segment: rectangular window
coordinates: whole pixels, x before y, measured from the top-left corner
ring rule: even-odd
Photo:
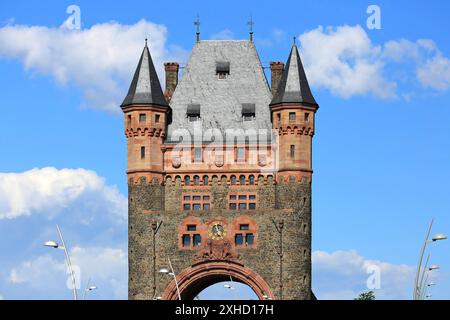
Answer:
[[[182,240],[183,247],[189,247],[191,242],[191,240],[189,239],[191,239],[190,235],[183,235]]]
[[[196,225],[187,225],[187,231],[196,231]]]
[[[247,210],[247,204],[245,203],[239,203],[239,210]]]
[[[139,122],[141,123],[146,122],[146,114],[139,114]]]
[[[293,161],[295,158],[295,145],[291,145],[290,148],[290,157]]]
[[[277,113],[277,119],[279,125],[281,121],[281,114],[279,113]]]
[[[201,210],[201,204],[193,204],[193,210]]]
[[[309,113],[305,113],[304,121],[307,122],[309,121]]]
[[[204,204],[203,206],[203,210],[210,210],[210,204]]]
[[[191,197],[189,196],[184,196],[184,201],[190,201]]]
[[[295,121],[296,120],[296,116],[295,112],[290,112],[289,115],[289,120],[291,121]]]
[[[238,147],[237,150],[237,162],[245,162],[245,148],[243,147]]]
[[[237,206],[236,207],[236,203],[230,203],[229,205],[229,209],[232,210],[236,210]]]
[[[127,121],[127,127],[131,127],[131,119],[132,119],[130,114],[129,116],[128,114]]]
[[[202,160],[202,148],[194,148],[194,161],[197,162],[201,162]]]
[[[235,245],[239,246],[242,245],[243,245],[244,239],[243,235],[241,234],[236,234],[235,237]]]
[[[159,123],[160,119],[160,115],[158,114],[156,114],[155,117],[155,123]]]
[[[246,245],[248,246],[252,246],[254,243],[254,235],[250,233],[251,234],[247,234],[246,237]]]
[[[249,210],[255,210],[256,208],[256,203],[249,203]]]
[[[249,224],[241,224],[239,229],[242,230],[249,230]]]
[[[195,234],[193,237],[193,245],[196,246],[200,246],[201,244],[201,236],[199,234]]]
[[[145,148],[143,145],[141,148],[141,159],[145,159]]]
[[[209,201],[210,200],[210,196],[203,196],[203,200],[205,201]]]
[[[246,200],[247,198],[247,196],[245,195],[239,195],[239,200]]]
[[[249,195],[249,199],[251,200],[255,200],[256,199],[256,195]]]
[[[230,200],[236,200],[237,196],[235,195],[230,195]]]
[[[191,210],[191,205],[189,204],[184,204],[183,207],[184,210]]]
[[[200,201],[201,200],[201,196],[193,196],[193,200],[196,201]]]

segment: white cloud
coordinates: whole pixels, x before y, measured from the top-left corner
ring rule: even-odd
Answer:
[[[99,213],[121,221],[126,221],[127,211],[127,200],[118,190],[115,186],[106,185],[104,179],[92,171],[81,169],[58,169],[51,167],[39,169],[34,169],[21,173],[0,173],[0,219],[11,219],[34,214],[42,214],[51,218],[65,211],[80,211],[85,220],[87,216],[92,217]]]
[[[227,29],[225,29],[221,31],[210,36],[212,37],[209,37],[213,40],[232,40],[235,38],[234,34],[231,30]]]
[[[413,71],[409,73],[408,80],[412,80],[425,87],[440,91],[450,89],[450,60],[444,57],[432,39],[420,39],[414,42],[406,39],[391,40],[381,45],[375,45],[361,26],[320,27],[304,33],[300,36],[302,57],[310,84],[315,87],[328,89],[334,94],[346,98],[361,95],[371,95],[382,99],[393,98],[399,96],[404,97],[410,95],[404,93],[398,94],[398,79],[394,79],[392,72],[388,70],[390,66],[405,66]]]
[[[315,293],[319,299],[353,299],[360,293],[364,291],[368,291],[367,284],[367,279],[372,274],[367,273],[368,267],[375,266],[379,268],[380,272],[381,288],[374,290],[377,299],[410,299],[415,271],[415,267],[403,264],[398,265],[377,260],[371,260],[360,256],[355,250],[350,251],[337,251],[330,253],[319,251],[315,251],[312,255],[314,275],[313,288]]]
[[[142,20],[133,25],[125,25],[115,22],[97,24],[87,29],[79,30],[68,30],[64,27],[52,28],[42,26],[8,25],[0,28],[0,56],[20,60],[26,70],[53,76],[60,85],[74,84],[83,91],[85,106],[116,112],[120,111],[119,106],[125,96],[144,44],[144,39],[148,37],[152,56],[162,83],[163,77],[163,61],[175,59],[179,61],[185,58],[185,52],[179,48],[174,46],[168,48],[166,44],[167,31],[165,26]]]
[[[450,89],[450,60],[440,54],[430,59],[424,64],[417,69],[417,76],[420,82],[425,86],[440,91],[444,91]]]
[[[76,246],[70,252],[71,260],[76,274],[77,282],[81,293],[89,278],[91,284],[95,284],[101,293],[100,296],[106,298],[127,299],[127,256],[125,251],[117,248],[99,247],[82,247]],[[62,253],[60,257],[55,257],[55,255],[45,254],[24,262],[19,267],[14,268],[10,271],[9,280],[13,285],[27,285],[35,290],[43,292],[47,291],[48,295],[58,295],[66,291],[70,293],[71,288],[66,271],[66,266]],[[106,297],[112,292],[113,297]]]
[[[394,82],[387,80],[383,77],[384,62],[379,58],[381,50],[379,46],[373,45],[367,34],[361,26],[340,26],[336,28],[324,28],[320,26],[313,30],[303,33],[300,37],[302,49],[302,57],[310,83],[314,86],[328,89],[335,94],[347,98],[357,95],[371,94],[381,98],[391,98],[395,96],[396,86]]]

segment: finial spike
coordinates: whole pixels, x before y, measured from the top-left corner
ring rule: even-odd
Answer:
[[[247,23],[247,24],[249,27],[250,41],[253,42],[253,28],[254,22],[252,18],[252,16],[250,16],[250,20]]]
[[[148,40],[149,39],[145,38],[145,47],[147,47],[147,44]]]
[[[199,42],[200,40],[200,21],[199,16],[197,13],[197,18],[195,22],[194,20],[194,24],[196,27],[196,41]]]
[[[293,45],[296,45],[296,37],[294,34],[293,39]]]

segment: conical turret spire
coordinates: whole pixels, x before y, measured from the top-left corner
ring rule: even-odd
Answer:
[[[137,104],[166,106],[168,107],[167,101],[165,99],[149,50],[147,44],[147,38],[146,40],[144,49],[141,56],[127,95],[121,106],[123,108],[127,106]]]
[[[290,55],[286,64],[286,67],[280,80],[277,91],[272,100],[271,105],[286,103],[287,104],[304,104],[318,106],[311,92],[307,79],[294,38],[294,43],[291,50]]]

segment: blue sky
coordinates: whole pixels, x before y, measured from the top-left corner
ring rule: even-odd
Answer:
[[[315,97],[319,104],[314,141],[313,239],[314,263],[313,287],[318,297],[349,299],[366,289],[367,265],[378,265],[381,270],[381,288],[375,293],[383,299],[410,299],[413,273],[428,222],[435,217],[434,232],[449,233],[450,129],[450,45],[446,32],[450,27],[446,14],[450,8],[448,1],[347,1],[339,3],[328,1],[231,1],[219,4],[209,1],[180,1],[175,3],[139,1],[116,2],[98,1],[42,1],[33,3],[18,0],[0,2],[0,85],[2,89],[0,133],[0,298],[70,299],[70,292],[66,287],[62,253],[44,248],[40,243],[56,236],[55,223],[60,224],[77,264],[81,265],[83,286],[89,276],[100,288],[90,296],[97,299],[126,299],[126,217],[125,138],[119,105],[126,93],[145,38],[149,37],[151,53],[160,72],[164,61],[173,60],[185,63],[195,39],[194,19],[200,14],[202,39],[240,39],[248,37],[247,21],[252,14],[254,22],[255,42],[263,65],[267,67],[271,60],[286,61],[295,34],[300,41],[300,50]],[[434,299],[450,298],[450,242],[444,241],[430,246],[431,260],[442,267],[435,277]],[[73,3],[81,8],[81,30],[68,30],[62,26],[67,17],[66,8]],[[366,9],[371,3],[381,7],[381,30],[368,30]],[[221,294],[219,289],[210,294]]]

